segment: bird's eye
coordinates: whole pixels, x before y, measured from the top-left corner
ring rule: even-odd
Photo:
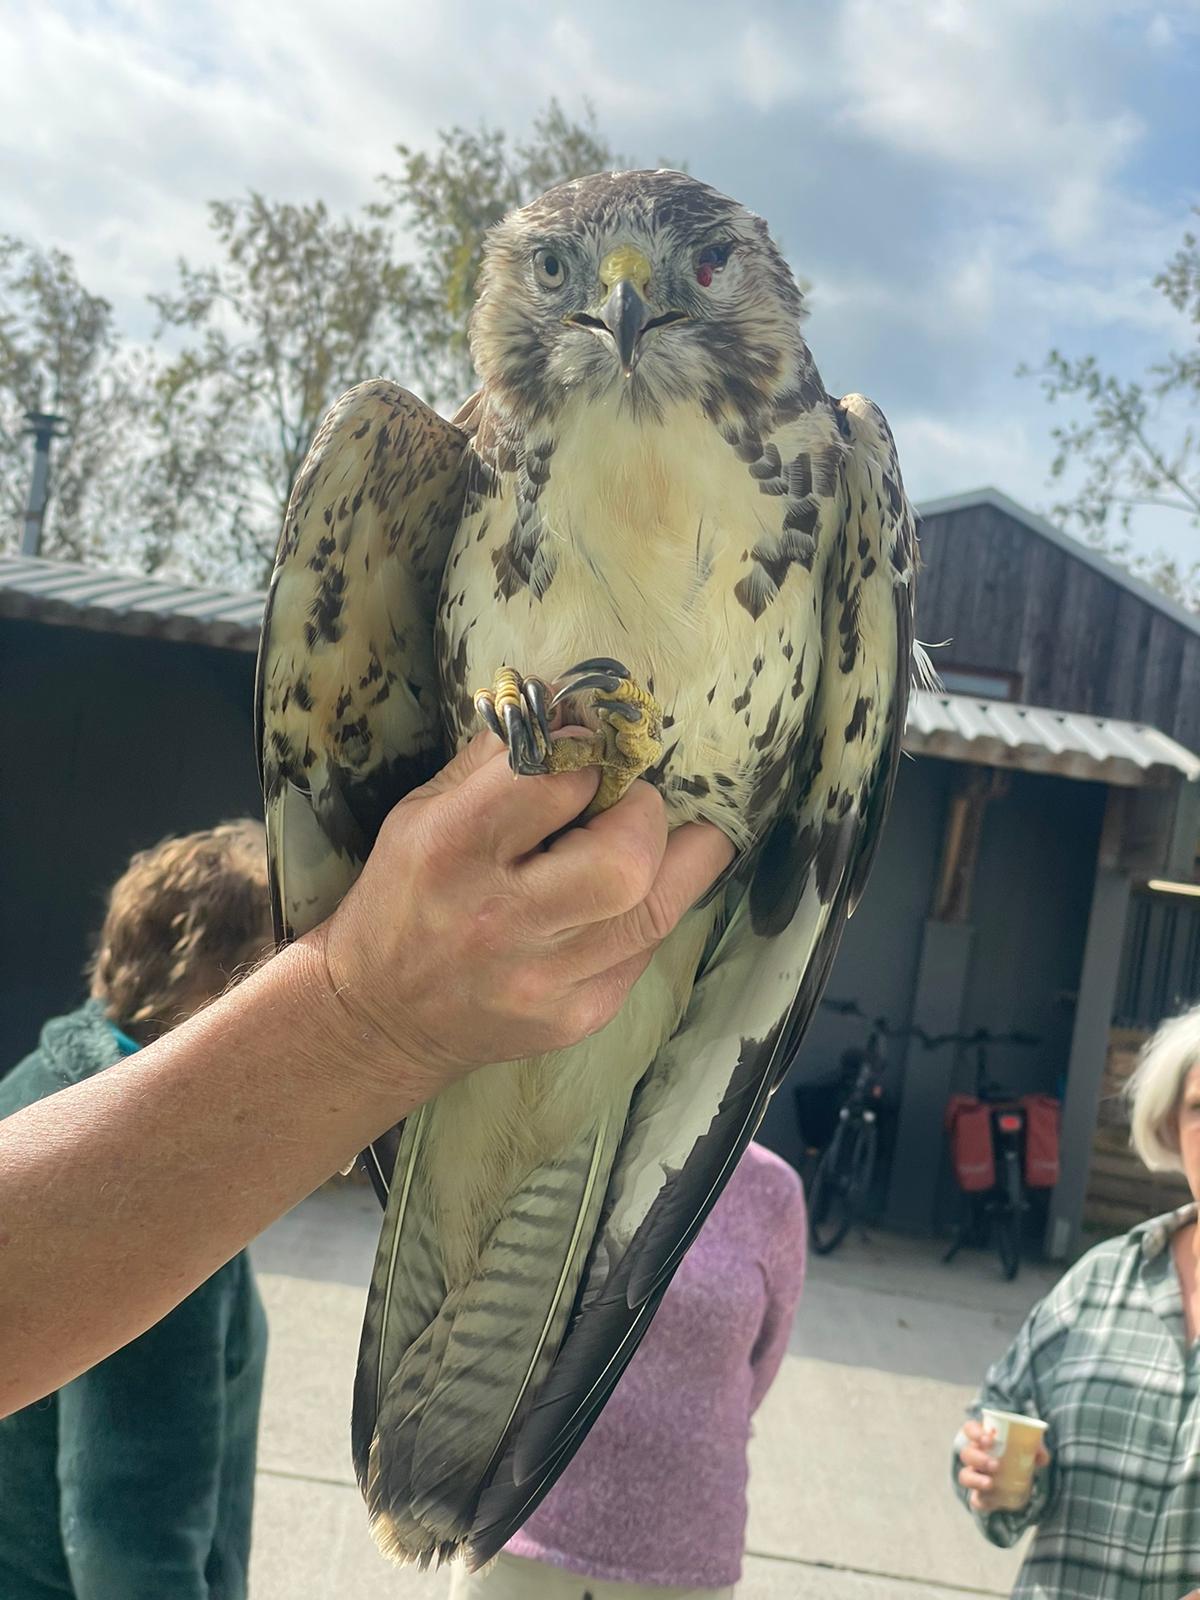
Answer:
[[[732,243],[728,242],[708,244],[698,252],[695,263],[695,271],[697,282],[703,287],[709,287],[716,273],[720,272],[727,263],[732,250]]]
[[[561,257],[551,249],[540,249],[534,257],[535,276],[543,287],[554,289],[561,287],[565,281],[566,274],[565,265]]]

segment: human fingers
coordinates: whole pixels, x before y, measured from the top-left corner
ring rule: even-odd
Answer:
[[[619,1013],[631,989],[650,963],[654,951],[647,950],[614,967],[610,968],[579,984],[561,1003],[558,1009],[560,1018],[574,1038],[584,1038],[598,1032]]]
[[[658,872],[643,897],[627,911],[605,922],[574,930],[562,947],[562,956],[575,962],[580,973],[601,973],[659,945],[703,895],[733,858],[733,847],[719,829],[709,823],[686,824],[671,833]]]
[[[963,1466],[991,1479],[999,1469],[999,1462],[983,1448],[967,1444],[959,1451],[959,1459]]]
[[[1043,1445],[1038,1448],[1035,1458],[1035,1468],[1042,1469],[1049,1467],[1051,1460],[1051,1456],[1048,1450]]]
[[[477,740],[463,752],[464,764],[452,772],[450,782],[434,783],[411,798],[430,802],[430,820],[463,859],[485,859],[500,865],[511,865],[538,848],[546,840],[573,822],[593,799],[601,773],[595,767],[518,779],[510,770],[503,747],[490,733],[482,751],[476,751]]]
[[[973,1468],[964,1466],[959,1469],[957,1476],[957,1480],[962,1487],[979,1493],[986,1496],[994,1490],[994,1480],[990,1474],[977,1471]]]
[[[636,781],[615,806],[555,839],[547,850],[529,856],[517,867],[521,892],[541,933],[551,935],[587,927],[617,916],[639,904],[652,889],[669,843],[666,814],[661,795],[647,782]]]

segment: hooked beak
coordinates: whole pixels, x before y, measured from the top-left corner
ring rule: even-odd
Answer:
[[[630,377],[634,367],[638,343],[649,320],[649,308],[632,281],[628,277],[617,280],[600,312],[601,321],[614,340],[624,376]]]
[[[569,323],[611,336],[616,348],[624,377],[630,379],[637,362],[642,335],[650,329],[686,320],[686,313],[673,310],[652,317],[646,296],[651,276],[651,264],[640,251],[629,245],[623,245],[609,253],[600,265],[601,289],[608,291],[607,298],[599,308],[599,316],[578,312],[565,318]]]

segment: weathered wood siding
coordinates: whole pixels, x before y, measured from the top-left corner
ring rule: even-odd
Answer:
[[[1134,1224],[1183,1204],[1189,1197],[1189,1188],[1181,1174],[1148,1172],[1129,1144],[1129,1123],[1123,1091],[1148,1033],[1115,1027],[1110,1036],[1084,1209],[1084,1226],[1110,1236],[1125,1231]]]
[[[918,590],[918,632],[926,642],[951,641],[934,655],[937,661],[1013,673],[1020,679],[1019,696],[1025,703],[1149,723],[1193,750],[1200,750],[1200,635],[994,506],[985,504],[930,516],[921,525],[923,569]]]

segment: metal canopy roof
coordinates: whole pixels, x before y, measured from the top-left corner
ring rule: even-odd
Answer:
[[[1183,777],[1188,782],[1200,781],[1200,759],[1168,736],[1148,725],[948,693],[913,690],[903,746],[909,753],[1134,787],[1163,786]]]
[[[264,595],[205,588],[34,557],[0,556],[0,616],[23,618],[100,631],[199,643],[251,651],[256,650],[264,600]]]
[[[1182,777],[1191,783],[1200,779],[1200,759],[1160,731],[1145,725],[942,692],[913,691],[904,743],[909,753],[1132,787],[1165,786]],[[256,649],[265,595],[204,588],[33,557],[0,556],[0,615],[109,632],[205,644],[251,652]]]

